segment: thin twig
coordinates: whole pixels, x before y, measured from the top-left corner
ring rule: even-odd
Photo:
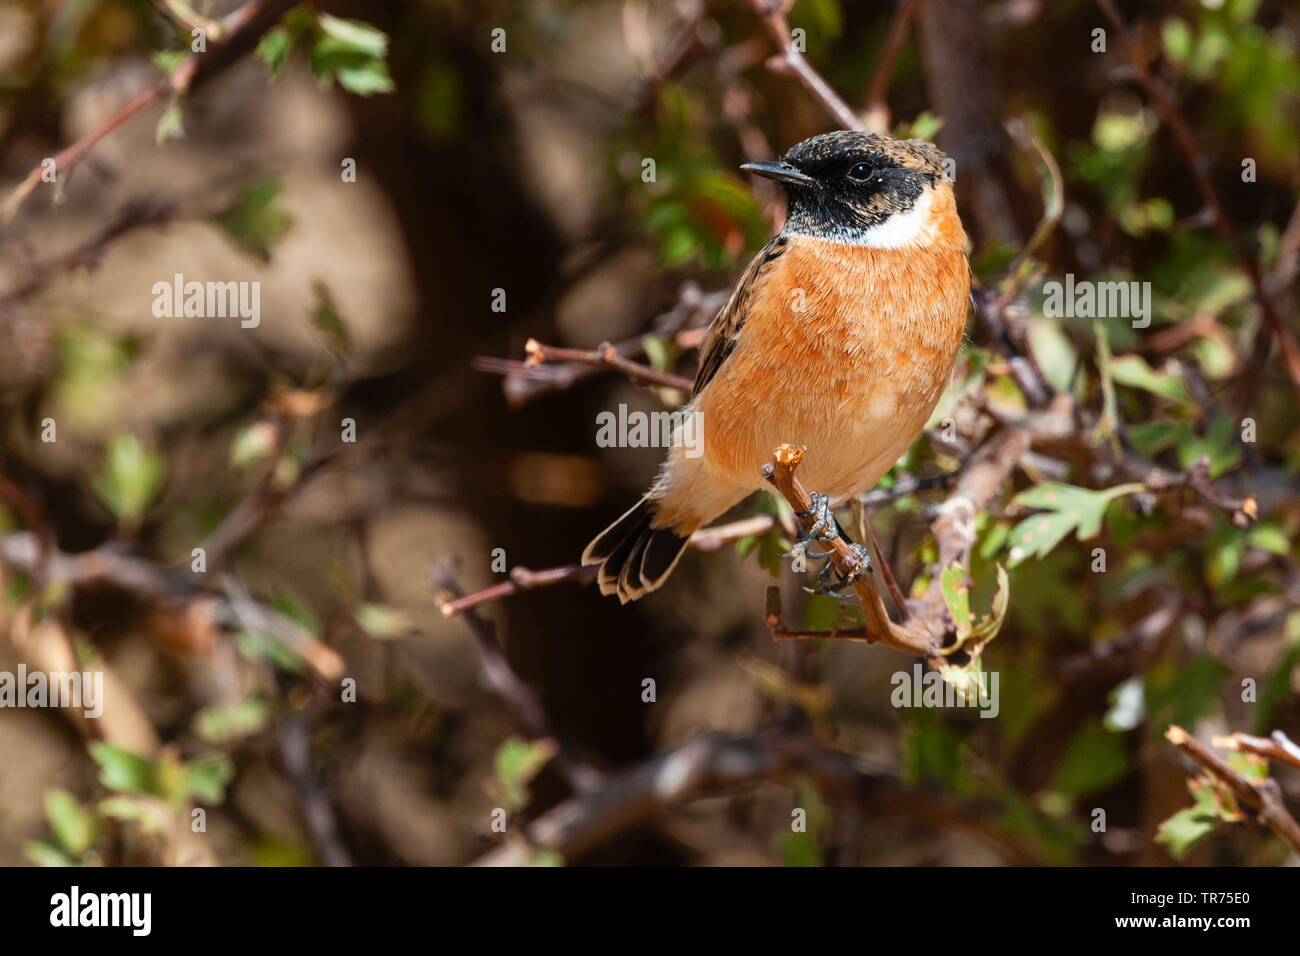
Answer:
[[[606,342],[591,351],[545,345],[534,339],[529,339],[525,346],[525,366],[536,366],[551,363],[571,362],[619,371],[631,381],[638,384],[671,388],[689,393],[694,385],[690,379],[644,366],[622,356],[614,346]]]
[[[900,651],[930,660],[937,659],[947,626],[938,619],[928,628],[924,622],[909,621],[906,625],[896,625],[891,621],[869,573],[862,573],[857,559],[842,537],[838,537],[827,544],[835,568],[842,578],[852,578],[852,585],[863,611],[870,641],[884,644]],[[816,519],[812,513],[811,498],[794,474],[803,457],[803,452],[788,445],[781,445],[773,452],[773,461],[762,469],[763,476],[788,502],[799,518],[806,532],[812,529]]]
[[[786,0],[751,0],[752,6],[763,21],[783,55],[768,61],[769,68],[775,71],[787,70],[795,74],[805,87],[836,121],[843,130],[865,130],[865,124],[814,69],[801,52],[794,48],[791,30],[786,16],[789,4]]]
[[[184,95],[201,80],[209,79],[225,69],[253,47],[257,38],[277,21],[282,13],[293,5],[293,0],[250,0],[226,17],[217,32],[223,39],[206,53],[192,53],[174,67],[167,77],[155,83],[97,127],[53,157],[56,176],[66,177],[102,139],[167,93]],[[11,221],[22,204],[42,182],[47,167],[42,164],[37,166],[13,189],[0,208],[0,222]]]
[[[518,676],[509,663],[497,637],[495,626],[480,615],[472,607],[460,611],[460,616],[469,627],[479,649],[483,679],[495,694],[510,707],[524,727],[534,738],[551,742],[554,747],[553,763],[576,793],[588,791],[599,783],[600,775],[596,770],[576,757],[556,735],[539,698]],[[435,586],[454,600],[462,596],[456,577],[456,568],[453,562],[446,560],[436,563],[432,571]]]
[[[1177,725],[1170,725],[1165,734],[1167,740],[1205,769],[1216,779],[1225,785],[1242,801],[1256,810],[1260,818],[1296,851],[1300,853],[1300,826],[1287,810],[1282,800],[1280,788],[1274,779],[1268,778],[1256,781],[1247,780],[1234,770],[1218,755]]]
[[[280,721],[277,730],[277,738],[284,769],[294,787],[311,840],[324,865],[330,867],[348,867],[353,865],[351,857],[339,834],[337,820],[332,805],[316,783],[311,764],[310,733],[305,717],[290,714]]]
[[[534,570],[521,566],[510,569],[509,579],[470,594],[444,600],[440,605],[441,614],[448,618],[520,592],[567,582],[573,582],[585,585],[594,582],[598,569],[592,566],[584,567],[577,563],[544,569]],[[718,526],[698,530],[690,537],[690,545],[698,550],[711,552],[742,538],[764,534],[778,524],[777,519],[769,515],[759,515]]]
[[[898,786],[892,776],[844,754],[822,747],[812,734],[770,726],[746,737],[710,732],[619,774],[606,777],[597,787],[574,796],[540,816],[526,827],[525,840],[508,843],[477,861],[479,865],[509,866],[527,863],[538,849],[557,852],[569,859],[599,844],[605,838],[676,805],[762,781],[783,781],[806,775],[817,780],[819,792],[833,802],[868,808]]]
[[[1269,759],[1283,762],[1300,769],[1300,747],[1280,730],[1276,730],[1267,738],[1236,732],[1230,735],[1213,737],[1211,742],[1213,746],[1226,750],[1252,753]]]

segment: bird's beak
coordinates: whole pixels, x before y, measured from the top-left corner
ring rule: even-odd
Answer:
[[[741,169],[755,175],[785,183],[809,187],[815,186],[817,182],[814,178],[803,173],[791,164],[786,162],[756,162],[743,164]]]

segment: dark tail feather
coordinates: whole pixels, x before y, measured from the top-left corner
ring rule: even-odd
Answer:
[[[597,582],[602,595],[617,594],[622,603],[637,599],[661,586],[673,569],[687,545],[689,534],[684,536],[671,529],[651,527],[655,506],[647,496],[643,498],[589,544],[582,556],[582,565],[600,565]]]

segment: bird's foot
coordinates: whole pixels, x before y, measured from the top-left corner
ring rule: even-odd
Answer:
[[[806,512],[795,514],[800,521],[800,533],[792,549],[783,556],[817,560],[827,559],[818,574],[816,589],[804,588],[807,592],[850,601],[854,596],[850,592],[855,581],[871,571],[872,564],[869,550],[863,545],[852,542],[840,527],[830,508],[830,497],[814,492],[809,492],[810,506]],[[849,575],[839,574],[831,558],[834,553],[833,549],[822,552],[809,551],[809,546],[814,542],[828,544],[842,538],[857,561]],[[801,521],[814,518],[812,526],[805,531]]]
[[[828,560],[818,573],[818,589],[804,588],[808,593],[819,594],[841,600],[853,600],[855,596],[851,590],[854,583],[865,575],[869,575],[872,567],[871,554],[865,545],[850,542],[848,546],[857,562],[848,575],[840,575],[832,561]]]
[[[808,511],[794,515],[800,520],[798,537],[790,551],[781,556],[786,557],[802,557],[806,559],[817,560],[830,557],[832,552],[811,552],[807,549],[812,542],[829,543],[841,537],[841,531],[830,509],[830,497],[813,492],[809,492],[810,506]],[[802,519],[816,517],[813,526],[805,531],[802,525]]]

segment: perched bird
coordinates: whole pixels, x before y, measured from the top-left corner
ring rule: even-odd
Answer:
[[[806,448],[799,477],[811,489],[830,538],[839,530],[825,510],[828,500],[870,489],[922,431],[948,382],[964,332],[971,278],[952,183],[943,176],[945,155],[930,143],[841,130],[813,137],[791,148],[780,162],[749,163],[740,168],[781,183],[789,199],[785,226],[757,254],[706,333],[688,411],[699,431],[695,455],[676,441],[650,491],[584,549],[583,565],[599,565],[599,590],[628,602],[660,587],[676,565],[692,532],[765,485],[759,471],[782,442]]]

